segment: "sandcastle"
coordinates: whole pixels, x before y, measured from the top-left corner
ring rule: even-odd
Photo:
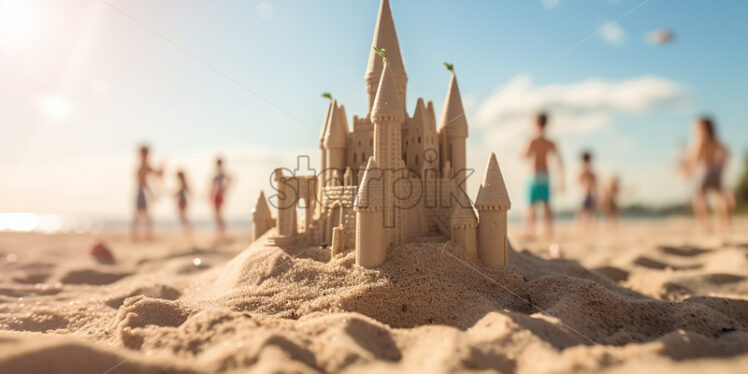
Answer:
[[[382,0],[365,77],[370,113],[364,117],[353,116],[353,131],[349,130],[345,108],[335,100],[331,100],[319,140],[321,152],[321,171],[315,175],[302,175],[276,168],[273,178],[276,195],[272,202],[279,212],[273,220],[264,193],[260,194],[253,216],[255,240],[275,226],[275,232],[267,237],[268,243],[280,246],[299,245],[330,246],[333,255],[355,249],[356,264],[366,267],[376,267],[385,261],[389,247],[441,233],[463,249],[463,256],[478,259],[486,266],[499,269],[507,266],[507,213],[511,205],[495,153],[491,153],[474,208],[464,189],[467,176],[466,153],[467,124],[456,77],[452,71],[439,130],[436,129],[436,118],[432,102],[418,98],[413,116],[408,115],[406,107],[407,78],[388,0]],[[386,58],[381,57],[377,50],[386,51]]]

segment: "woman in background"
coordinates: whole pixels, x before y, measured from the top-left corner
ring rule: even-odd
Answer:
[[[223,216],[222,208],[225,201],[225,197],[232,178],[225,173],[222,158],[218,157],[216,160],[216,173],[212,180],[210,198],[214,208],[214,213],[218,231],[220,237],[223,237],[225,233],[225,223]]]
[[[711,230],[708,208],[708,193],[713,193],[718,199],[716,210],[724,232],[730,233],[730,210],[733,204],[730,193],[722,187],[722,176],[729,158],[729,152],[725,145],[718,140],[714,123],[709,117],[699,117],[693,126],[694,140],[687,154],[683,164],[683,169],[688,177],[695,176],[696,180],[696,186],[692,200],[692,207],[695,215],[700,222],[703,229],[707,232]]]
[[[618,176],[612,176],[610,179],[605,187],[604,187],[600,203],[600,209],[606,217],[610,229],[617,229],[619,222],[619,203],[618,205],[619,194],[621,193],[620,180]]]
[[[186,178],[186,176],[183,170],[178,170],[177,174],[178,188],[176,195],[178,213],[181,225],[185,234],[189,236],[192,232],[191,225],[187,216],[188,204],[188,198],[190,194],[190,190]]]

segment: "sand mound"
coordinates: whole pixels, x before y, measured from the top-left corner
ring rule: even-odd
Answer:
[[[37,309],[33,312],[18,316],[14,315],[3,318],[1,317],[0,328],[6,330],[44,332],[52,330],[56,330],[67,326],[68,320],[62,315],[54,311],[41,309]]]
[[[51,336],[41,339],[30,336],[11,335],[6,333],[0,333],[0,350],[2,358],[0,362],[0,368],[3,373],[24,373],[28,374],[61,372],[70,373],[90,373],[94,374],[109,373],[191,373],[195,372],[164,357],[151,358],[133,357],[131,353],[121,349],[115,350],[90,343],[83,340]]]
[[[238,311],[275,317],[297,319],[322,313],[357,312],[393,327],[406,328],[432,324],[449,325],[465,331],[491,312],[512,312],[516,314],[543,315],[553,330],[577,332],[599,343],[618,345],[652,340],[681,329],[712,337],[748,327],[748,319],[733,319],[701,302],[673,303],[648,299],[620,287],[570,261],[546,261],[527,253],[510,252],[510,262],[514,265],[506,272],[492,272],[475,263],[466,265],[463,261],[443,251],[443,244],[424,242],[404,245],[392,249],[388,262],[374,271],[353,265],[352,254],[324,263],[295,254],[273,247],[252,247],[229,263],[206,292],[218,296],[209,302]],[[581,338],[577,344],[591,344]],[[565,345],[551,340],[553,346]]]
[[[543,259],[534,248],[510,252],[510,268],[505,272],[492,272],[472,260],[460,258],[456,249],[433,237],[391,249],[386,264],[374,270],[356,266],[351,252],[331,259],[327,248],[279,248],[256,242],[241,252],[233,242],[213,250],[156,242],[143,251],[121,251],[117,268],[91,263],[61,263],[58,268],[15,263],[11,273],[0,274],[0,328],[15,333],[0,333],[0,373],[35,372],[112,372],[289,372],[306,373],[437,372],[563,373],[568,372],[740,372],[748,363],[748,274],[745,248],[735,245],[716,247],[701,243],[687,244],[653,241],[643,248],[628,244],[628,252],[601,246],[601,259]],[[50,282],[33,285],[12,279],[32,270],[50,274]],[[99,273],[124,274],[120,279],[95,285]],[[581,242],[578,249],[562,243],[568,255],[592,246]],[[64,283],[60,279],[73,273],[87,281]]]
[[[178,290],[172,287],[160,284],[155,284],[142,287],[138,287],[130,291],[127,291],[119,295],[108,298],[105,304],[113,308],[119,308],[127,298],[138,296],[144,296],[155,299],[176,300],[181,294]]]

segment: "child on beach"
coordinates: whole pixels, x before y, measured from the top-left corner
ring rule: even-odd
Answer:
[[[600,203],[600,208],[607,220],[610,228],[614,229],[618,227],[619,217],[619,207],[618,202],[619,194],[621,193],[620,180],[618,176],[612,176],[603,190]]]
[[[560,177],[559,189],[562,193],[564,188],[563,164],[562,159],[554,142],[546,138],[545,131],[548,120],[546,113],[540,113],[536,116],[534,126],[535,134],[528,144],[523,155],[524,158],[530,161],[530,167],[533,174],[529,188],[529,199],[530,205],[526,225],[526,235],[533,236],[535,232],[535,210],[538,205],[543,206],[544,213],[546,234],[547,238],[552,236],[552,213],[550,205],[550,199],[551,195],[550,186],[549,164],[548,160],[552,155],[556,160]]]
[[[223,159],[219,157],[216,160],[216,173],[212,180],[210,198],[214,208],[214,213],[218,231],[220,237],[223,237],[225,232],[225,223],[222,210],[226,193],[231,182],[231,177],[224,172]]]
[[[179,170],[177,173],[178,189],[176,195],[177,205],[179,218],[183,229],[184,233],[188,235],[191,233],[191,225],[187,217],[188,199],[190,192],[189,186],[186,179],[186,176],[183,170]]]
[[[587,151],[582,154],[582,169],[579,175],[578,180],[583,191],[583,200],[579,218],[580,228],[585,231],[589,231],[591,229],[595,219],[597,207],[597,191],[597,177],[592,167],[592,154]]]
[[[152,239],[152,230],[153,222],[148,207],[148,200],[153,196],[152,191],[148,183],[148,178],[151,174],[160,177],[163,175],[163,170],[154,168],[150,165],[149,158],[150,148],[145,145],[141,145],[138,150],[139,158],[139,165],[136,171],[136,207],[131,228],[131,235],[133,240],[138,240],[138,225],[142,219],[145,224],[145,235],[146,239]]]
[[[708,213],[707,195],[711,192],[718,198],[717,211],[724,233],[730,233],[730,210],[733,205],[730,192],[725,190],[722,185],[722,175],[729,159],[729,151],[725,145],[718,140],[714,123],[709,117],[701,117],[696,120],[693,128],[694,134],[694,141],[686,156],[683,167],[688,177],[696,176],[696,184],[692,204],[692,208],[704,231],[708,232],[711,228]]]

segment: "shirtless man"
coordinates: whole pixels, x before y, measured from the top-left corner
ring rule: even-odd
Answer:
[[[142,218],[145,223],[145,235],[146,239],[152,239],[152,219],[148,207],[148,201],[152,194],[148,181],[148,177],[153,174],[160,177],[163,173],[163,170],[155,169],[149,164],[149,147],[145,145],[141,145],[138,151],[139,155],[139,165],[136,171],[136,208],[131,228],[132,240],[138,240],[138,225]]]
[[[718,197],[717,211],[724,232],[730,233],[730,210],[733,204],[730,192],[725,190],[722,185],[722,175],[729,158],[729,152],[725,145],[718,140],[715,127],[713,121],[707,117],[702,117],[697,119],[694,125],[694,142],[689,150],[683,165],[687,176],[696,175],[696,184],[692,204],[693,211],[700,222],[703,230],[707,232],[711,230],[708,213],[707,195],[710,191]]]
[[[579,183],[583,190],[583,200],[579,217],[580,228],[585,231],[589,231],[592,227],[597,209],[597,177],[592,168],[592,156],[590,152],[584,152],[582,155],[582,169],[579,175]]]
[[[546,138],[545,131],[547,123],[547,115],[544,113],[540,113],[536,116],[534,126],[535,134],[529,143],[522,156],[529,161],[531,170],[533,174],[529,188],[529,199],[530,205],[527,219],[526,234],[532,237],[535,233],[535,222],[536,208],[539,204],[543,207],[545,220],[546,236],[550,238],[552,235],[552,213],[550,205],[550,180],[548,162],[549,158],[553,155],[558,165],[558,170],[560,175],[559,191],[563,193],[564,187],[564,176],[562,159],[554,142]]]

